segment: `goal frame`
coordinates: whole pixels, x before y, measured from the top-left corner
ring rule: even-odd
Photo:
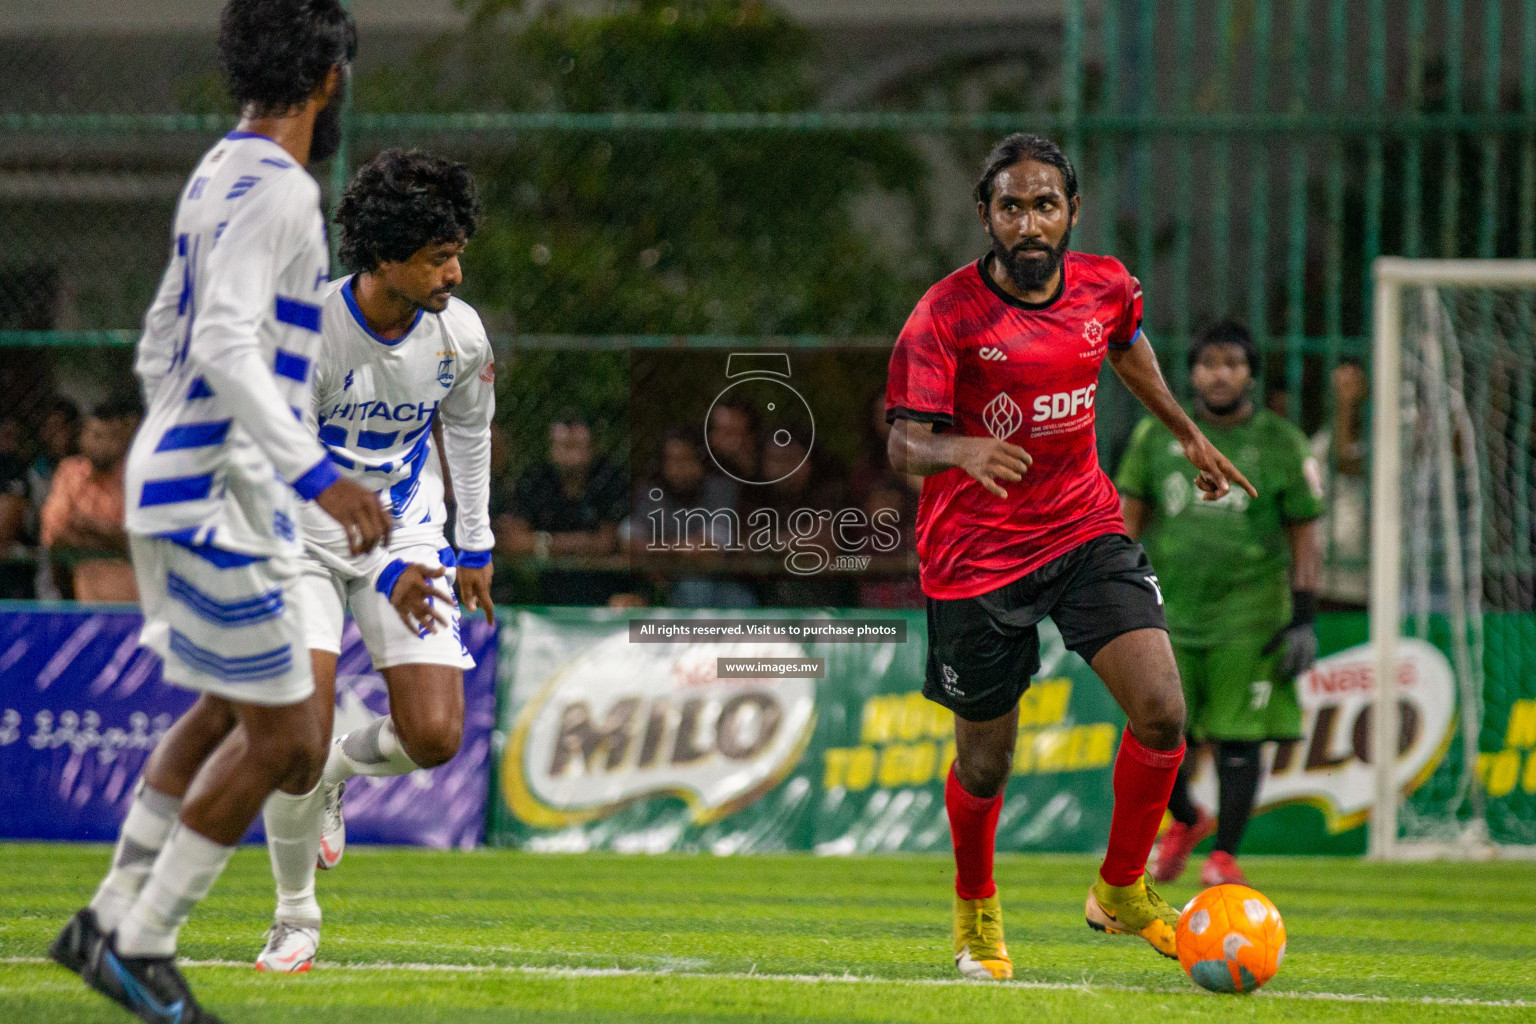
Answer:
[[[1402,464],[1401,429],[1403,298],[1408,287],[1536,287],[1536,260],[1504,259],[1416,259],[1380,256],[1374,263],[1374,316],[1372,358],[1372,431],[1369,632],[1374,658],[1373,726],[1371,751],[1375,782],[1367,855],[1374,860],[1417,860],[1447,858],[1530,857],[1536,848],[1495,847],[1485,842],[1480,845],[1404,843],[1398,839],[1398,808],[1402,796],[1395,781],[1399,724],[1396,662],[1402,626]]]

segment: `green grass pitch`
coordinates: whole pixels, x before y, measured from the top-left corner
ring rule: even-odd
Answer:
[[[1020,1021],[1328,1021],[1536,1021],[1536,864],[1380,865],[1340,860],[1255,858],[1245,864],[1255,884],[1275,900],[1287,922],[1290,948],[1280,975],[1254,997],[1207,995],[1140,940],[1092,933],[1080,910],[1097,862],[1089,857],[1001,857],[997,872],[1017,981],[1003,986],[963,982],[953,970],[949,942],[951,863],[935,856],[867,858],[539,855],[492,850],[464,853],[352,848],[340,868],[319,879],[327,920],[318,967],[305,977],[260,976],[250,968],[271,911],[271,884],[264,850],[245,847],[183,933],[181,949],[200,999],[234,1024],[245,1022],[593,1022],[898,1021],[955,1023]],[[8,1022],[119,1022],[131,1019],[44,958],[46,945],[68,915],[88,898],[108,860],[108,847],[11,844],[0,847],[0,1020]],[[1195,891],[1190,882],[1167,887],[1169,899],[1181,903]]]

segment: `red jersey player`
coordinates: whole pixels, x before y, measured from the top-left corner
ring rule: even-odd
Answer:
[[[976,188],[978,214],[992,242],[991,252],[931,287],[911,315],[891,355],[888,385],[889,456],[896,470],[925,476],[918,515],[919,574],[927,600],[929,650],[924,695],[955,712],[957,752],[945,793],[957,866],[954,929],[956,964],[964,976],[983,979],[1012,977],[992,868],[996,827],[1017,734],[1018,702],[1039,667],[1038,621],[1050,614],[1068,646],[1092,666],[1130,719],[1112,773],[1115,799],[1107,853],[1085,905],[1088,924],[1097,930],[1142,936],[1162,954],[1175,957],[1174,927],[1179,913],[1145,883],[1145,865],[1184,752],[1185,707],[1156,578],[1141,546],[1126,536],[1116,489],[1097,463],[1093,410],[1097,380],[1105,355],[1126,385],[1178,438],[1207,500],[1224,496],[1233,484],[1254,489],[1197,429],[1168,390],[1141,326],[1141,286],[1116,259],[1068,251],[1080,207],[1075,170],[1056,145],[1038,136],[1014,134],[994,148]]]

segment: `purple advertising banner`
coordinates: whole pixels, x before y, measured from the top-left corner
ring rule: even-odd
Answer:
[[[0,611],[0,839],[113,841],[149,752],[171,724],[194,700],[196,694],[161,681],[159,657],[137,645],[141,620],[137,612],[58,608]],[[495,715],[496,631],[477,617],[463,622],[462,640],[477,664],[465,673],[466,722],[460,754],[442,767],[393,779],[352,779],[346,794],[348,841],[468,848],[483,840],[491,738]],[[338,668],[336,733],[358,727],[389,708],[383,680],[373,670],[354,623],[348,621]],[[260,838],[260,822],[248,838]]]

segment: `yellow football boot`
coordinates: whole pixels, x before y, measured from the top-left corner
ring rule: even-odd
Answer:
[[[969,900],[954,896],[954,940],[956,965],[962,975],[969,979],[986,981],[1011,979],[1013,975],[1012,965],[1004,942],[1000,899],[995,894],[990,898]]]
[[[1100,877],[1090,889],[1086,900],[1085,915],[1088,926],[1094,930],[1118,934],[1139,935],[1160,953],[1169,958],[1177,958],[1175,928],[1180,912],[1159,896],[1144,876],[1130,886],[1112,887]]]

